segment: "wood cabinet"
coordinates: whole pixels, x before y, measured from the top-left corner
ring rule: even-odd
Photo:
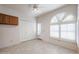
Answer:
[[[13,16],[8,17],[10,18],[9,23],[14,25],[18,25],[17,21],[18,23],[18,18]]]
[[[9,24],[9,16],[8,15],[4,15],[3,20],[3,24]]]
[[[0,14],[0,24],[4,23],[3,22],[4,16],[3,14]]]
[[[11,25],[18,25],[18,17],[13,16],[9,15],[3,14],[0,13],[0,24],[4,24]]]

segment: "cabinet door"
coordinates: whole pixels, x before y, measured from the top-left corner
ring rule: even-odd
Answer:
[[[18,18],[17,17],[13,17],[14,21],[13,20],[13,24],[18,25]]]
[[[0,24],[9,24],[9,16],[4,14],[0,14]]]
[[[3,19],[4,15],[2,14],[0,14],[0,24],[3,24]]]
[[[10,20],[9,21],[11,22],[8,22],[12,25],[17,25],[18,23],[18,18],[13,16],[10,16]]]
[[[9,24],[9,16],[8,15],[4,15],[3,22],[5,24]]]
[[[0,25],[2,22],[2,15],[0,13]]]

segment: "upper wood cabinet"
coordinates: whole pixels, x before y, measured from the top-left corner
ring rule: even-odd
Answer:
[[[4,16],[3,14],[0,14],[0,24],[4,23],[3,22]]]
[[[11,16],[10,15],[9,20],[10,18],[9,23],[14,25],[18,25],[17,21],[18,23],[18,18],[13,16]]]
[[[0,24],[4,24],[11,25],[18,25],[18,17],[8,15],[0,13]]]
[[[9,16],[8,15],[4,15],[3,18],[3,22],[1,23],[5,24],[9,24]]]

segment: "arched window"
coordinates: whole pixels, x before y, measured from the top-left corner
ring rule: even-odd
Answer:
[[[67,15],[63,20],[63,22],[65,22],[68,21],[66,22],[70,21],[74,21],[74,16],[72,15]]]
[[[58,20],[57,16],[55,16],[51,19],[50,24],[51,24],[50,27],[50,36],[52,37],[59,38],[59,27]]]
[[[53,17],[50,22],[50,37],[57,38],[65,40],[70,40],[75,41],[75,32],[76,34],[75,29],[75,25],[76,21],[75,23],[76,20],[73,14],[68,14],[64,12],[62,13],[57,14],[54,16]]]
[[[51,20],[50,24],[51,22],[51,24],[59,22],[58,21],[58,20],[56,16],[54,16]]]
[[[66,15],[66,14],[67,13],[63,12],[56,15],[56,16],[60,22],[61,21],[62,21]]]
[[[50,22],[51,24],[61,22],[59,21],[64,21],[62,20],[66,17],[66,13],[64,11],[63,13],[55,14],[57,15],[53,16]]]

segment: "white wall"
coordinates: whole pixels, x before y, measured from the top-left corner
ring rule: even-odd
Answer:
[[[79,53],[79,4],[78,6],[77,13],[78,11],[77,17],[77,22],[78,20],[77,24],[77,28],[78,26],[77,31],[77,41],[78,51]]]
[[[62,7],[53,11],[49,12],[38,17],[37,18],[37,23],[41,23],[42,27],[40,36],[37,36],[40,38],[45,41],[50,42],[54,44],[55,44],[69,48],[74,50],[76,48],[76,44],[74,43],[67,42],[59,40],[56,40],[52,38],[50,38],[50,21],[54,15],[62,12],[65,12],[73,14],[75,17],[74,19],[76,19],[76,15],[77,7],[76,5],[68,5],[63,7]]]
[[[20,43],[20,42],[30,40],[35,38],[36,36],[36,21],[34,17],[32,17],[32,15],[30,13],[26,15],[24,15],[17,11],[6,7],[0,5],[0,13],[8,14],[9,15],[18,16],[19,18],[19,25],[15,26],[17,25],[1,25],[0,23],[0,48],[2,48],[6,47]],[[28,12],[29,12],[29,11],[28,10]],[[24,16],[24,17],[23,18],[23,16]],[[25,18],[25,16],[26,16],[26,17]]]
[[[31,40],[32,39],[36,38],[36,24],[37,23],[28,21],[22,20],[24,21],[20,21],[20,26],[19,24],[20,28],[19,26],[20,30],[20,37],[21,41]]]

